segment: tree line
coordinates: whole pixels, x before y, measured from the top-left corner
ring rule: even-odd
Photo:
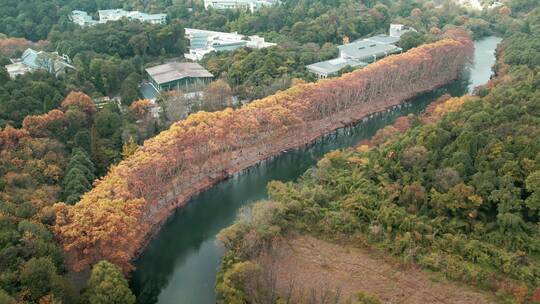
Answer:
[[[339,78],[315,83],[298,85],[286,91],[249,104],[237,110],[228,109],[214,113],[201,112],[191,115],[185,120],[172,125],[170,129],[145,142],[144,146],[125,161],[112,168],[107,176],[96,184],[95,188],[83,196],[80,202],[72,207],[61,204],[57,205],[56,231],[66,254],[67,260],[71,267],[76,270],[88,268],[100,260],[106,259],[120,265],[127,271],[131,269],[130,260],[143,243],[150,229],[167,215],[169,209],[174,208],[176,197],[194,189],[210,177],[222,174],[228,170],[235,170],[238,160],[255,160],[274,151],[279,151],[289,142],[309,140],[308,134],[317,123],[327,117],[337,117],[345,111],[358,111],[365,106],[382,107],[389,100],[401,100],[449,82],[459,76],[472,57],[472,42],[466,34],[455,30],[447,33],[445,38],[435,43],[417,48],[403,54],[389,57],[362,70],[347,74]]]

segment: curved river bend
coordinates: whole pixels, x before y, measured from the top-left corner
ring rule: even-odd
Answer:
[[[232,224],[240,208],[267,197],[266,184],[272,180],[290,181],[298,178],[319,159],[329,151],[350,147],[374,135],[377,130],[392,123],[399,116],[421,113],[428,104],[444,93],[459,96],[471,91],[474,87],[486,83],[492,74],[491,68],[495,61],[495,49],[501,38],[489,37],[475,42],[475,62],[468,76],[435,91],[423,94],[410,100],[398,109],[381,113],[352,127],[341,129],[319,140],[305,148],[288,152],[246,170],[202,193],[172,215],[156,237],[150,243],[141,256],[135,263],[136,269],[130,282],[139,303],[180,304],[209,304],[217,302],[214,290],[215,278],[223,252],[216,242],[216,234],[222,229]]]

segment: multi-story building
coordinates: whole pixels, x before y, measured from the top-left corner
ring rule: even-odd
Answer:
[[[93,20],[92,17],[85,12],[84,11],[74,10],[70,16],[72,21],[77,24],[84,27],[87,26],[92,26],[96,24],[105,23],[111,21],[117,21],[126,18],[130,20],[138,20],[141,22],[146,22],[154,24],[165,24],[167,16],[166,14],[149,14],[137,11],[126,11],[122,9],[112,9],[108,10],[98,10],[99,20]]]
[[[205,9],[211,8],[221,10],[225,9],[242,10],[248,10],[253,12],[262,7],[269,6],[276,4],[279,1],[265,0],[204,0]]]
[[[200,60],[207,54],[216,51],[231,51],[243,47],[247,47],[257,49],[264,48],[277,45],[273,43],[266,42],[264,38],[255,35],[253,36],[246,36],[236,33],[237,32],[230,33],[211,31],[197,29],[185,28],[186,38],[190,39],[190,48],[188,53],[184,54],[185,58],[196,61]]]
[[[94,20],[93,19],[88,13],[84,11],[74,10],[71,15],[71,20],[75,23],[83,27],[90,26],[92,26],[99,23],[98,21]]]
[[[306,66],[307,70],[315,74],[320,78],[325,78],[337,75],[339,71],[347,67],[356,68],[364,67],[373,62],[389,55],[402,52],[401,48],[396,46],[395,43],[399,42],[401,35],[410,31],[416,31],[415,29],[399,24],[391,24],[388,35],[382,34],[362,39],[346,44],[338,46],[339,52],[339,57],[337,58],[312,64]]]
[[[50,53],[42,51],[36,51],[29,48],[22,55],[20,59],[12,59],[12,64],[10,64],[5,66],[10,77],[14,78],[19,75],[38,70],[45,70],[51,74],[57,76],[64,73],[69,69],[75,69],[75,67],[70,64],[70,59],[65,55],[61,56],[57,53]]]
[[[132,20],[138,20],[142,22],[148,22],[154,24],[165,24],[167,15],[165,14],[150,14],[144,13],[137,11],[126,11],[122,9],[113,9],[109,10],[99,10],[98,12],[100,20],[99,23],[105,23],[109,21],[117,21],[123,19],[121,18],[126,18]]]

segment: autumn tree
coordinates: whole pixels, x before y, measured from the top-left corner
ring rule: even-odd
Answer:
[[[128,140],[123,144],[122,151],[122,157],[125,158],[126,158],[132,155],[137,151],[139,147],[135,141],[133,137],[130,136]]]
[[[173,123],[182,119],[186,118],[192,110],[193,105],[197,102],[197,98],[190,98],[185,96],[184,92],[180,91],[172,91],[164,93],[160,96],[160,104],[162,105],[165,118],[168,124]]]
[[[431,44],[421,46],[399,55],[387,57],[368,66],[336,78],[314,83],[300,83],[289,89],[248,104],[236,110],[230,108],[220,111],[195,113],[174,124],[166,131],[149,140],[134,153],[112,168],[107,176],[99,181],[92,190],[83,195],[79,203],[71,207],[59,205],[55,228],[65,251],[68,264],[75,270],[85,269],[104,259],[119,265],[127,272],[131,269],[130,261],[143,243],[146,234],[167,214],[166,210],[178,203],[178,196],[189,197],[211,178],[220,178],[238,165],[234,160],[243,159],[245,149],[258,149],[260,157],[267,157],[293,143],[303,143],[322,134],[311,127],[323,121],[331,129],[342,125],[340,118],[357,119],[367,111],[374,112],[386,109],[390,101],[396,103],[445,84],[457,78],[469,63],[473,52],[472,41],[466,33],[454,30],[449,37]],[[419,143],[398,152],[398,156],[404,168],[419,168],[429,160],[429,150]],[[230,101],[230,89],[222,82],[216,82],[208,86],[206,97],[211,109],[227,106]],[[150,114],[154,105],[147,100],[133,102],[129,110],[132,119],[139,127],[153,121]],[[443,197],[439,201],[444,202],[450,197]],[[83,234],[88,238],[78,238]]]
[[[73,91],[65,98],[61,105],[62,109],[65,111],[73,108],[78,110],[85,114],[86,118],[89,119],[93,118],[93,117],[97,111],[95,104],[91,98],[87,95],[81,92]]]
[[[232,92],[230,86],[224,81],[220,79],[209,84],[205,89],[203,93],[202,106],[203,109],[210,112],[215,111],[221,110],[227,107],[232,107]]]

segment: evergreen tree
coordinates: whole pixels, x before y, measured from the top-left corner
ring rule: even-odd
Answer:
[[[87,154],[84,149],[79,148],[75,148],[72,153],[72,156],[70,161],[66,168],[66,173],[63,182],[64,198],[67,203],[73,205],[79,200],[81,195],[91,189],[93,180],[95,179],[94,171],[95,171],[94,165]]]
[[[84,294],[84,299],[83,303],[96,304],[130,304],[135,303],[135,297],[129,288],[128,284],[119,267],[106,261],[101,261],[93,267],[90,278],[88,282],[87,289]]]

